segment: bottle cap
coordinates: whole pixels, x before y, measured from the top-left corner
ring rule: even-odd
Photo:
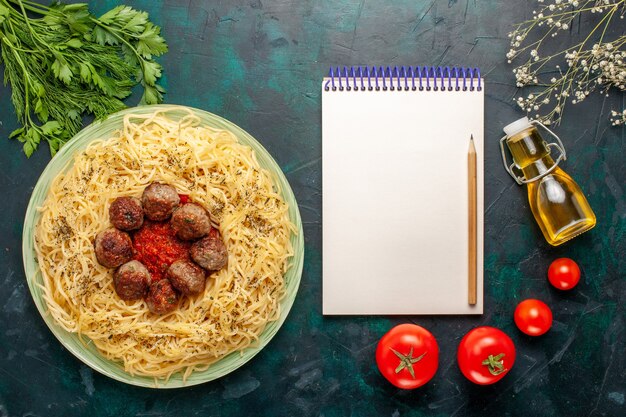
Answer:
[[[533,126],[530,122],[527,117],[523,117],[507,125],[503,129],[507,136],[511,136],[515,134]]]

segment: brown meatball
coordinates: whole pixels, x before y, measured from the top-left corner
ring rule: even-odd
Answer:
[[[180,198],[175,188],[170,185],[156,182],[149,185],[144,191],[142,197],[143,208],[145,214],[150,220],[159,221],[165,220],[169,218],[174,210],[180,204]]]
[[[110,206],[109,211],[110,222],[118,229],[128,231],[138,229],[143,225],[144,218],[143,208],[140,199],[133,197],[119,197],[114,200]]]
[[[114,285],[116,292],[121,299],[126,300],[133,300],[141,298],[145,295],[151,283],[151,275],[147,268],[140,262],[136,260],[132,260],[120,266],[114,274]]]
[[[168,313],[176,309],[177,305],[177,299],[178,297],[171,284],[167,279],[162,279],[151,284],[149,290],[148,296],[145,298],[149,309],[152,313],[159,314],[163,314]]]
[[[208,234],[211,229],[210,219],[206,210],[200,205],[193,203],[187,203],[176,209],[172,215],[171,222],[172,227],[180,239],[187,240],[196,240]]]
[[[181,260],[174,261],[167,271],[167,276],[172,286],[184,295],[191,295],[201,293],[205,288],[206,277],[204,270],[194,263],[188,260]]]
[[[133,255],[133,250],[131,238],[127,233],[113,228],[109,228],[102,231],[96,236],[94,244],[96,257],[99,263],[105,267],[114,268],[119,266],[131,260]]]
[[[193,260],[202,267],[207,270],[213,271],[218,270],[225,266],[228,260],[228,254],[227,249],[217,229],[213,228],[207,236],[196,242],[191,246],[190,253]]]

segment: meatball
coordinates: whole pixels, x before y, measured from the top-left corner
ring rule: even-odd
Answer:
[[[140,199],[133,197],[119,197],[114,200],[110,206],[109,211],[110,222],[118,229],[128,231],[137,229],[142,226],[144,219],[143,209]]]
[[[196,242],[191,246],[190,253],[193,260],[202,267],[207,270],[219,270],[227,264],[228,258],[228,254],[227,249],[217,229],[213,228],[207,236]]]
[[[171,225],[179,238],[185,240],[196,240],[208,234],[211,229],[210,219],[206,210],[200,205],[193,203],[187,203],[175,210],[171,219]]]
[[[99,263],[105,267],[114,268],[119,266],[131,260],[133,255],[133,250],[131,238],[127,233],[114,228],[109,228],[102,231],[96,236],[94,244],[96,257]]]
[[[167,276],[172,286],[184,295],[191,295],[201,293],[205,288],[205,281],[206,283],[205,271],[194,263],[188,260],[178,260],[171,264],[171,265],[167,271]]]
[[[147,268],[140,262],[136,260],[132,260],[120,266],[114,274],[114,285],[116,292],[121,299],[126,300],[135,300],[143,297],[146,293],[151,283],[151,275]]]
[[[151,284],[149,290],[148,296],[145,298],[149,309],[152,313],[159,314],[164,314],[173,311],[177,306],[177,299],[178,297],[171,284],[167,279],[162,279]]]
[[[156,221],[160,221],[168,219],[171,215],[173,211],[180,204],[180,198],[175,188],[170,185],[156,182],[149,185],[144,191],[142,196],[142,200],[144,212],[148,219]]]

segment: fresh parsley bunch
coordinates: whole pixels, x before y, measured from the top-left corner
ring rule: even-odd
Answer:
[[[122,5],[111,10],[98,18],[90,13],[86,4],[70,4],[54,3],[48,6],[25,0],[0,0],[0,39],[1,57],[5,67],[5,84],[10,84],[12,91],[11,98],[18,118],[22,126],[9,134],[23,143],[23,150],[27,156],[31,156],[42,140],[48,142],[52,155],[82,127],[82,115],[92,114],[98,119],[126,107],[121,100],[131,95],[131,88],[140,82],[143,88],[142,105],[162,102],[163,88],[157,84],[163,68],[153,58],[167,52],[166,42],[160,35],[160,28],[149,21],[148,14]]]

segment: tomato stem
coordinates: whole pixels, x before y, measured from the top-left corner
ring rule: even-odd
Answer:
[[[504,366],[503,361],[504,353],[499,353],[501,354],[494,356],[489,354],[488,358],[482,361],[482,365],[487,366],[490,373],[495,376],[507,371],[507,370]]]
[[[414,358],[413,355],[413,349],[412,345],[408,354],[409,355],[404,355],[397,351],[392,348],[389,349],[400,359],[400,363],[395,370],[396,375],[397,374],[406,367],[414,380],[415,376],[413,365],[421,360],[426,354],[426,351],[418,357]]]

